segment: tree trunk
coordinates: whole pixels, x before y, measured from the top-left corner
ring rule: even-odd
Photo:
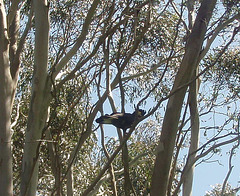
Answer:
[[[122,159],[124,170],[124,190],[125,196],[130,196],[131,188],[131,181],[129,173],[129,160],[128,153],[127,142],[123,145],[122,152]]]
[[[186,45],[186,49],[185,54],[176,77],[173,87],[172,92],[176,92],[169,98],[166,111],[164,118],[160,140],[158,146],[156,159],[153,172],[151,188],[151,196],[164,196],[167,194],[167,190],[169,177],[169,172],[171,165],[172,156],[175,144],[176,135],[183,102],[186,92],[187,86],[185,86],[190,80],[192,76],[193,72],[196,68],[197,64],[197,60],[200,54],[205,34],[207,30],[207,26],[212,14],[214,8],[217,0],[203,0],[199,9],[193,29],[190,35]]]
[[[185,175],[183,183],[183,196],[191,196],[192,194],[193,175],[194,175],[195,164],[192,165],[192,162],[194,162],[196,155],[196,150],[198,149],[199,141],[199,120],[198,105],[197,98],[199,86],[199,80],[195,80],[190,86],[189,93],[189,103],[191,119],[191,137],[189,151],[187,165],[189,164],[193,166],[187,167],[189,166],[185,167],[188,168]],[[196,71],[194,72],[197,73],[192,76],[196,76],[198,72]]]
[[[3,1],[1,0],[0,3],[0,188],[0,195],[7,195],[5,196],[13,195],[12,174],[12,164],[11,141],[11,131],[10,127],[11,121],[11,113],[12,87],[12,81],[10,72],[9,57],[9,44],[8,37],[6,29],[7,29],[6,14],[4,7]]]
[[[50,99],[50,86],[47,73],[48,59],[49,28],[49,24],[48,7],[46,0],[34,0],[33,4],[35,15],[35,25],[36,29],[35,36],[35,43],[34,66],[34,70],[32,92],[31,102],[30,106],[28,122],[27,126],[23,160],[22,165],[21,191],[21,195],[36,195],[38,176],[39,149],[40,145],[40,141],[42,134],[43,128],[46,122],[48,112],[47,111],[49,105]]]

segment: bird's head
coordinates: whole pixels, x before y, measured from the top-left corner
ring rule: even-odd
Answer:
[[[146,111],[141,109],[140,109],[135,112],[137,112],[137,116],[138,118],[143,117],[146,113]]]

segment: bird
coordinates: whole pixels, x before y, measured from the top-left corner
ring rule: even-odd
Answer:
[[[146,113],[146,111],[141,109],[139,109],[131,113],[123,113],[117,112],[110,114],[111,115],[106,114],[96,119],[96,122],[100,124],[111,124],[120,129],[125,130],[131,127],[136,119],[143,117]]]

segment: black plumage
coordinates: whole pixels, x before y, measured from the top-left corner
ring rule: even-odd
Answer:
[[[146,111],[139,109],[132,113],[113,113],[109,115],[107,114],[103,116],[99,117],[101,118],[96,119],[96,122],[100,124],[111,124],[118,128],[120,128],[124,130],[131,128],[132,125],[136,119],[141,117],[145,115]]]

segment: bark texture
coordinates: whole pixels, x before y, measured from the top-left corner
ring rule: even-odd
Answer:
[[[191,33],[187,41],[185,54],[176,77],[173,87],[172,92],[177,91],[169,98],[163,124],[162,130],[158,147],[156,159],[153,172],[151,188],[151,196],[165,196],[167,193],[168,182],[169,178],[169,174],[175,142],[180,115],[183,102],[186,93],[187,85],[190,80],[194,70],[196,69],[198,57],[199,57],[209,21],[216,3],[216,0],[203,0],[200,7]]]

